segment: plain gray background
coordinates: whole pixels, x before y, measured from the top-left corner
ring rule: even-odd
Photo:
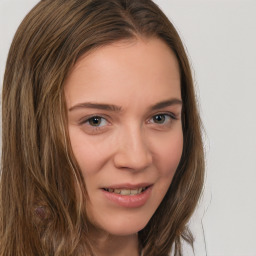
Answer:
[[[196,256],[256,256],[255,232],[256,228],[256,94],[256,1],[238,0],[174,0],[156,0],[156,2],[168,16],[178,30],[187,49],[192,65],[201,114],[205,130],[205,144],[207,171],[205,190],[200,205],[191,222],[191,226],[196,236]],[[0,0],[0,79],[2,84],[5,62],[10,44],[17,27],[25,15],[38,1],[34,0]]]

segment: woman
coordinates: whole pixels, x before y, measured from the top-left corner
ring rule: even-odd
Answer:
[[[1,226],[0,255],[122,255],[145,255],[149,256],[168,255],[173,251],[175,255],[182,255],[182,239],[193,245],[193,237],[186,226],[196,206],[203,186],[204,164],[199,118],[188,59],[176,30],[158,7],[150,0],[53,0],[42,0],[25,18],[14,37],[7,61],[3,90],[3,137],[1,191]]]

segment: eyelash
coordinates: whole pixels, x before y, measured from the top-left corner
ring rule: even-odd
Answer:
[[[86,125],[89,128],[91,133],[97,133],[102,131],[108,126],[109,122],[106,117],[105,117],[101,115],[93,115],[89,117],[88,117],[84,120],[83,120],[78,124],[82,125]],[[147,120],[147,124],[156,125],[161,128],[166,127],[169,125],[171,125],[172,121],[177,120],[177,118],[175,114],[169,112],[167,113],[158,113],[154,115],[149,119]],[[165,122],[167,118],[170,118],[168,122],[169,123],[158,123],[152,122],[150,121],[154,119],[152,118],[156,118],[158,116],[164,116],[164,122]],[[101,125],[102,120],[106,120],[104,121],[108,124],[104,124],[103,126],[93,126],[88,122],[93,121],[93,119],[100,119],[100,125]]]
[[[101,115],[92,115],[79,122],[79,125],[83,126],[87,128],[89,133],[94,134],[95,134],[99,133],[104,130],[105,127],[106,129],[107,124],[103,126],[94,126],[89,124],[90,121],[96,118],[99,118],[102,122],[102,120],[106,120],[106,123],[109,123],[107,119],[109,119]]]
[[[169,122],[172,122],[172,120],[177,120],[177,118],[174,114],[170,113],[161,113],[153,115],[151,119],[150,120],[154,119],[154,118],[162,116],[161,117],[165,116],[164,117],[164,122],[166,121],[166,117],[170,118],[171,121]],[[154,123],[152,124],[157,124],[161,126],[168,125],[164,123]]]

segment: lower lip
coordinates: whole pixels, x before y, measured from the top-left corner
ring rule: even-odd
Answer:
[[[142,206],[146,203],[149,198],[151,194],[152,188],[152,186],[151,186],[146,189],[146,190],[139,194],[135,195],[122,195],[114,193],[111,193],[102,189],[103,193],[107,199],[119,205],[120,206],[130,208],[137,208]]]

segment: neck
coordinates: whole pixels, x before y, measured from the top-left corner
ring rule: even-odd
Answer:
[[[134,234],[122,236],[113,235],[101,230],[94,228],[93,229],[95,230],[89,232],[91,237],[91,241],[96,255],[99,256],[110,256],[108,255],[115,256],[139,256],[139,252],[138,235]]]

